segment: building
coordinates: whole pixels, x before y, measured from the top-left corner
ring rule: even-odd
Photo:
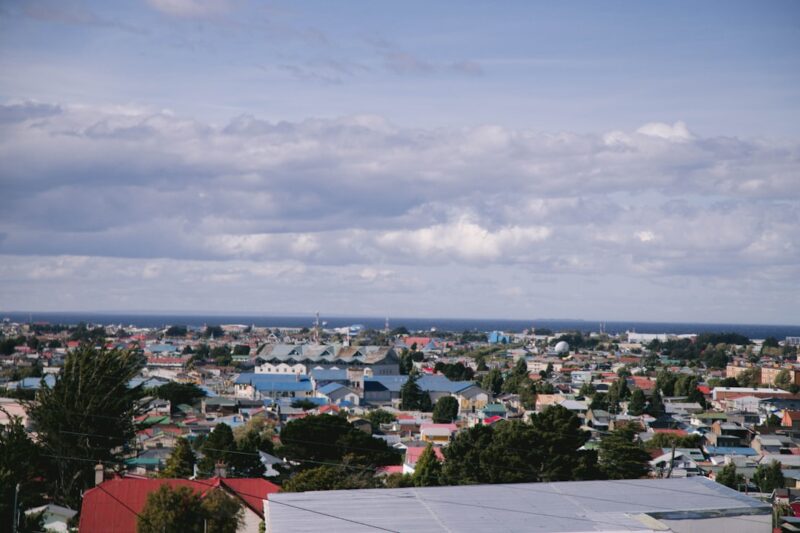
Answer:
[[[306,398],[312,396],[312,383],[308,376],[296,374],[269,374],[241,373],[235,381],[235,394],[237,398],[243,398],[255,400],[271,398]]]
[[[579,532],[671,531],[677,533],[703,532],[708,533],[749,533],[755,531],[770,531],[772,506],[702,477],[681,478],[664,479],[452,486],[391,489],[370,489],[271,494],[265,503],[268,533],[335,531],[359,533],[380,530],[427,533],[454,531],[462,533],[481,533],[493,531],[536,531],[556,533]]]
[[[352,347],[333,344],[327,345],[307,344],[303,345],[281,344],[265,344],[259,348],[255,359],[256,373],[271,374],[308,374],[314,369],[346,369],[352,367],[369,369],[370,374],[376,376],[399,374],[399,358],[392,347],[378,346],[366,346]]]
[[[118,477],[100,483],[84,493],[81,509],[79,529],[81,533],[137,533],[137,516],[144,508],[148,495],[166,484],[173,488],[182,486],[204,495],[212,489],[220,489],[241,502],[245,510],[244,520],[237,533],[258,533],[260,524],[264,518],[264,501],[269,494],[276,493],[280,488],[276,485],[261,478],[214,478],[194,481],[183,479],[157,479],[126,477]]]

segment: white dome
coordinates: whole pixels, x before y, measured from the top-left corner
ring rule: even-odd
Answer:
[[[555,348],[555,352],[559,354],[565,354],[569,352],[569,347],[568,343],[564,341],[561,341],[556,344]]]

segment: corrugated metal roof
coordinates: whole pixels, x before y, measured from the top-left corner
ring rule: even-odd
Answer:
[[[357,490],[270,494],[268,505],[269,533],[330,531],[367,532],[381,528],[391,531],[484,533],[490,531],[530,531],[553,532],[602,531],[652,531],[652,526],[636,516],[642,514],[654,514],[666,518],[702,518],[726,515],[769,514],[770,506],[704,478],[571,482]]]

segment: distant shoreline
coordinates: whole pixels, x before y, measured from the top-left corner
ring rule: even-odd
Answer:
[[[9,311],[0,313],[0,318],[8,318],[19,323],[38,322],[76,324],[83,321],[100,324],[117,324],[145,327],[157,327],[169,325],[181,325],[196,326],[226,324],[239,324],[276,327],[312,327],[314,315],[291,315],[155,313],[93,312],[34,312]],[[525,320],[503,319],[478,319],[389,317],[390,328],[403,326],[412,331],[428,331],[432,328],[441,331],[463,331],[467,330],[519,332],[532,327],[550,329],[556,331],[578,330],[584,332],[596,332],[600,330],[600,322],[575,319],[537,319]],[[616,321],[603,322],[605,331],[612,334],[625,332],[682,334],[712,332],[730,332],[745,335],[752,339],[761,339],[771,336],[781,340],[788,336],[800,336],[800,325],[728,324],[723,323]],[[321,315],[320,319],[330,328],[361,324],[368,328],[381,329],[385,326],[385,317],[329,316]]]

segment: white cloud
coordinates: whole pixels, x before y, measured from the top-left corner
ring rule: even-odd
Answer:
[[[671,125],[664,123],[656,122],[645,124],[636,131],[640,134],[655,137],[672,141],[686,141],[691,140],[693,136],[684,122],[678,121]]]
[[[146,0],[150,6],[163,13],[173,16],[190,18],[207,17],[227,12],[231,7],[231,2],[228,0]]]

